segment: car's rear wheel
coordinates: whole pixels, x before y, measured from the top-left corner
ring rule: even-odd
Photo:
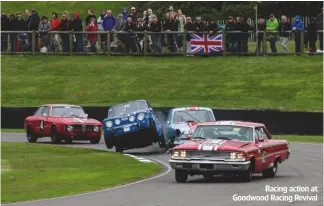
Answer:
[[[188,177],[188,172],[183,170],[175,170],[175,180],[179,183],[183,183],[187,181]]]
[[[263,177],[267,178],[271,178],[275,177],[278,169],[278,161],[276,161],[273,166],[273,167],[263,170],[262,173]]]
[[[35,143],[37,140],[37,138],[33,133],[32,129],[29,127],[28,126],[26,134],[28,142],[33,143]]]
[[[62,139],[58,136],[57,131],[55,127],[53,127],[51,133],[51,143],[56,144],[60,144],[62,141]]]
[[[71,137],[66,137],[64,141],[65,141],[66,144],[72,144],[73,140]]]
[[[90,139],[90,143],[93,144],[98,144],[100,142],[101,138],[102,137],[95,137],[97,138]]]

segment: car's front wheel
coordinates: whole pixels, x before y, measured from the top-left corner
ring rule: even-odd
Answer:
[[[108,137],[104,137],[105,144],[108,149],[112,149],[114,145],[113,140],[112,139]]]
[[[252,179],[253,168],[253,164],[251,163],[247,171],[242,172],[240,175],[240,176],[244,182],[250,182]]]
[[[32,129],[29,127],[28,126],[26,134],[28,142],[33,143],[35,143],[37,141],[37,137],[33,134]]]
[[[267,178],[271,178],[275,177],[278,169],[278,162],[276,161],[273,166],[273,167],[263,170],[262,173],[263,177]]]
[[[188,177],[188,172],[183,170],[175,170],[175,180],[179,183],[183,183],[187,181]]]
[[[57,131],[55,127],[53,127],[51,133],[51,143],[54,144],[59,144],[63,141],[62,140],[57,133]]]
[[[95,137],[97,138],[90,139],[90,143],[93,144],[98,144],[100,142],[101,138],[102,137]]]

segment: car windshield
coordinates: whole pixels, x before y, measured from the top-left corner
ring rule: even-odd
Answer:
[[[69,106],[57,106],[52,108],[51,116],[58,117],[85,117],[86,115],[84,111],[81,107]]]
[[[111,108],[108,111],[108,117],[122,116],[125,115],[130,114],[136,112],[140,110],[146,110],[148,107],[145,101],[135,101],[133,102],[129,102],[125,104],[121,104]]]
[[[207,110],[185,110],[183,111],[178,111],[174,113],[173,122],[173,123],[190,122],[202,122],[215,121],[214,117],[211,111]]]
[[[249,141],[253,141],[253,128],[249,127],[240,126],[226,125],[202,125],[197,127],[194,133],[192,138],[195,139],[203,139],[207,138],[214,139],[225,139],[230,140]]]

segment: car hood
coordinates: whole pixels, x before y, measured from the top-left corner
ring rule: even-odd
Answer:
[[[174,130],[180,130],[181,133],[186,134],[192,134],[195,130],[198,124],[197,122],[182,122],[180,123],[175,123],[173,126]]]
[[[200,150],[229,151],[240,151],[245,150],[245,148],[250,146],[254,143],[248,142],[232,140],[214,139],[205,139],[203,140],[189,140],[185,142],[185,143],[175,147],[172,149],[187,150]]]
[[[125,117],[125,121],[127,117],[128,120],[129,117],[133,115],[134,116],[135,116],[140,113],[144,113],[145,114],[149,111],[145,110],[140,110],[138,111],[124,115],[117,116],[106,118],[102,121],[105,121],[119,119],[123,120]]]
[[[97,120],[89,118],[84,118],[68,117],[70,118],[64,117],[62,117],[58,119],[60,120],[60,121],[66,124],[74,124],[72,125],[79,124],[100,124],[102,123]]]

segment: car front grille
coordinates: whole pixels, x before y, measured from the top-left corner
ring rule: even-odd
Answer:
[[[82,127],[83,128],[85,128],[85,131],[93,131],[93,129],[94,125],[85,125],[85,127],[82,126],[84,125],[71,125],[73,126],[73,130],[76,131],[83,131]]]
[[[230,155],[230,153],[229,152],[217,151],[187,151],[187,157],[190,158],[198,158],[196,159],[205,158],[222,159],[228,158]]]

